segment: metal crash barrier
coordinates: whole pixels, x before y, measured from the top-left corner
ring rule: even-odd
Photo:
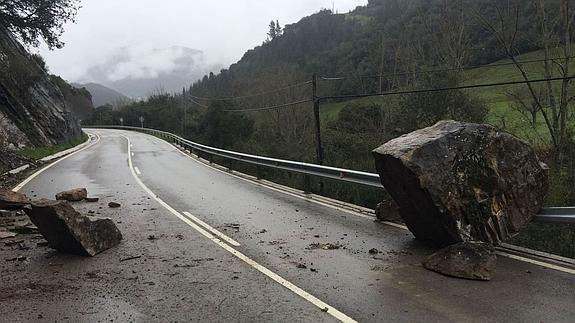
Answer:
[[[260,166],[296,173],[363,185],[384,189],[378,174],[314,164],[253,155],[221,149],[200,144],[183,138],[168,132],[146,128],[126,126],[86,126],[83,128],[98,128],[107,129],[130,130],[144,133],[171,140],[184,147],[188,147],[192,152],[199,151],[212,155]],[[539,214],[535,216],[535,221],[551,223],[568,223],[575,224],[575,207],[551,207],[549,208],[543,208]]]

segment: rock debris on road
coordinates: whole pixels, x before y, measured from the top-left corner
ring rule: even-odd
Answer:
[[[0,240],[0,268],[3,284],[0,294],[0,317],[8,321],[57,320],[85,321],[335,321],[334,309],[358,321],[570,321],[575,315],[572,299],[575,288],[574,275],[499,256],[497,277],[488,283],[459,280],[438,275],[424,269],[420,262],[434,250],[419,245],[407,231],[278,192],[235,178],[194,161],[159,139],[142,134],[109,130],[90,130],[102,136],[98,144],[59,163],[36,178],[24,187],[23,192],[47,198],[70,187],[86,187],[91,195],[101,197],[97,205],[83,201],[73,205],[82,215],[93,209],[116,222],[124,237],[121,244],[92,258],[84,258],[59,253],[36,243],[46,241],[37,234],[19,235],[8,240],[22,240],[27,249],[21,250],[18,243],[6,245]],[[131,162],[141,170],[139,178],[155,195],[180,214],[187,211],[214,228],[228,229],[225,234],[239,243],[238,248],[205,237],[212,232],[198,224],[196,229],[172,213],[140,187],[128,166],[127,141],[123,136],[129,137],[135,154]],[[234,255],[230,250],[235,250],[330,307],[309,301]],[[121,204],[120,208],[105,207],[110,201]]]

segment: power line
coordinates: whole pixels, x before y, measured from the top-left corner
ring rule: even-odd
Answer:
[[[350,76],[321,76],[320,79],[326,81],[335,81],[349,79],[381,78],[408,75],[415,75],[433,73],[447,72],[452,71],[459,71],[493,67],[513,65],[517,64],[513,62],[508,62],[506,63],[498,63],[478,65],[474,65],[458,68],[453,68],[437,69],[420,71],[412,72],[407,72],[387,74],[374,74],[370,75]],[[556,60],[565,59],[575,58],[575,56],[570,56],[566,57],[562,57],[543,59],[538,59],[522,61],[516,62],[519,64],[526,64],[539,62],[552,61]]]
[[[296,87],[310,84],[313,82],[309,81],[305,81],[307,82],[302,82],[279,88],[263,92],[256,94],[242,96],[232,97],[201,97],[190,95],[192,97],[198,100],[211,101],[230,101],[248,98],[256,97],[268,94],[279,92]]]
[[[317,98],[318,101],[361,98],[370,97],[396,95],[425,93],[467,89],[491,87],[513,85],[536,83],[575,79],[575,75],[570,77],[563,77],[528,80],[491,83],[449,87],[420,89],[390,92],[384,92],[368,94],[345,95],[337,96],[326,96]],[[284,104],[258,108],[242,109],[234,109],[222,110],[225,112],[253,112],[277,109],[312,102],[313,102],[312,99],[297,101]]]
[[[553,81],[568,80],[575,79],[575,76],[568,77],[564,77],[550,78],[530,80],[516,81],[480,84],[464,86],[449,87],[437,88],[431,88],[414,90],[410,90],[391,92],[384,92],[368,94],[347,95],[333,96],[328,96],[317,98],[321,101],[333,99],[347,99],[360,98],[380,96],[399,95],[404,94],[412,94],[432,92],[437,92],[454,90],[467,89],[501,86],[511,85],[526,84]]]
[[[209,108],[208,106],[200,103],[193,99],[192,97],[188,97],[189,100],[193,103],[201,107],[205,108]]]
[[[234,109],[222,110],[225,112],[248,112],[261,111],[277,109],[286,107],[293,106],[305,103],[313,102],[313,100],[309,99],[305,100],[304,100],[292,102],[284,104],[266,107],[255,108],[245,109]]]

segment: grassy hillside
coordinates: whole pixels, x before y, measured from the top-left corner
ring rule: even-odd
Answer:
[[[520,97],[528,97],[525,92],[527,88],[526,85],[512,85],[510,86],[505,86],[475,89],[470,91],[487,102],[490,107],[490,112],[488,115],[487,122],[507,130],[539,147],[543,146],[549,142],[549,135],[543,117],[539,114],[536,128],[531,127],[526,116],[518,111],[514,107],[516,104],[510,93],[517,93],[519,90],[523,95]],[[482,84],[523,80],[523,77],[515,65],[504,65],[470,70],[465,72],[465,84]],[[545,79],[543,62],[524,63],[523,65],[530,79]],[[541,51],[534,51],[518,56],[517,61],[529,61],[543,59],[545,54]],[[557,92],[560,86],[561,81],[554,81],[553,86]],[[510,60],[501,60],[492,65],[511,63]],[[571,61],[569,68],[575,72],[575,61]],[[535,89],[538,89],[546,84],[543,83],[533,84]],[[554,77],[560,77],[559,73],[551,76]]]
[[[539,114],[536,129],[531,126],[526,116],[514,108],[516,104],[510,93],[521,91],[521,97],[529,99],[525,92],[527,88],[525,84],[520,85],[511,85],[464,90],[471,95],[482,99],[489,105],[489,111],[486,122],[510,132],[538,147],[544,147],[549,141],[549,135],[543,117]],[[463,81],[461,85],[470,85],[522,81],[522,75],[515,65],[506,65],[512,61],[505,59],[491,63],[491,67],[483,67],[461,71]],[[329,102],[322,105],[322,120],[324,124],[336,120],[340,111],[345,107],[351,105],[363,106],[371,104],[384,104],[386,99],[378,97],[373,97],[334,103]],[[544,79],[544,62],[532,62],[523,64],[525,70],[530,79]],[[524,62],[544,59],[544,52],[539,50],[517,56],[517,61]],[[560,81],[556,81],[552,83],[558,91],[560,85]],[[570,69],[575,72],[575,59],[570,64]],[[537,90],[543,83],[533,84]],[[554,77],[560,76],[557,73]]]

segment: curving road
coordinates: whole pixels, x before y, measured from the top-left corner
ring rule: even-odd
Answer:
[[[374,321],[478,322],[493,321],[572,322],[575,317],[575,269],[568,264],[506,253],[500,253],[496,278],[490,282],[476,282],[449,278],[424,270],[420,264],[423,257],[431,252],[415,242],[411,234],[402,227],[376,222],[371,218],[329,203],[311,200],[296,192],[273,188],[230,174],[197,161],[164,141],[144,134],[115,130],[87,130],[100,139],[87,148],[59,162],[32,179],[21,191],[37,198],[51,197],[57,192],[74,187],[86,187],[91,194],[101,198],[101,204],[77,204],[77,209],[113,218],[125,236],[125,241],[118,247],[92,258],[82,258],[61,254],[47,249],[30,251],[30,262],[17,268],[5,267],[1,276],[10,297],[0,297],[0,321],[56,320],[83,321],[285,321]],[[119,201],[123,208],[113,210],[106,207],[108,201]],[[338,245],[340,249],[324,250],[313,243]],[[373,247],[380,251],[375,255],[368,252]]]

